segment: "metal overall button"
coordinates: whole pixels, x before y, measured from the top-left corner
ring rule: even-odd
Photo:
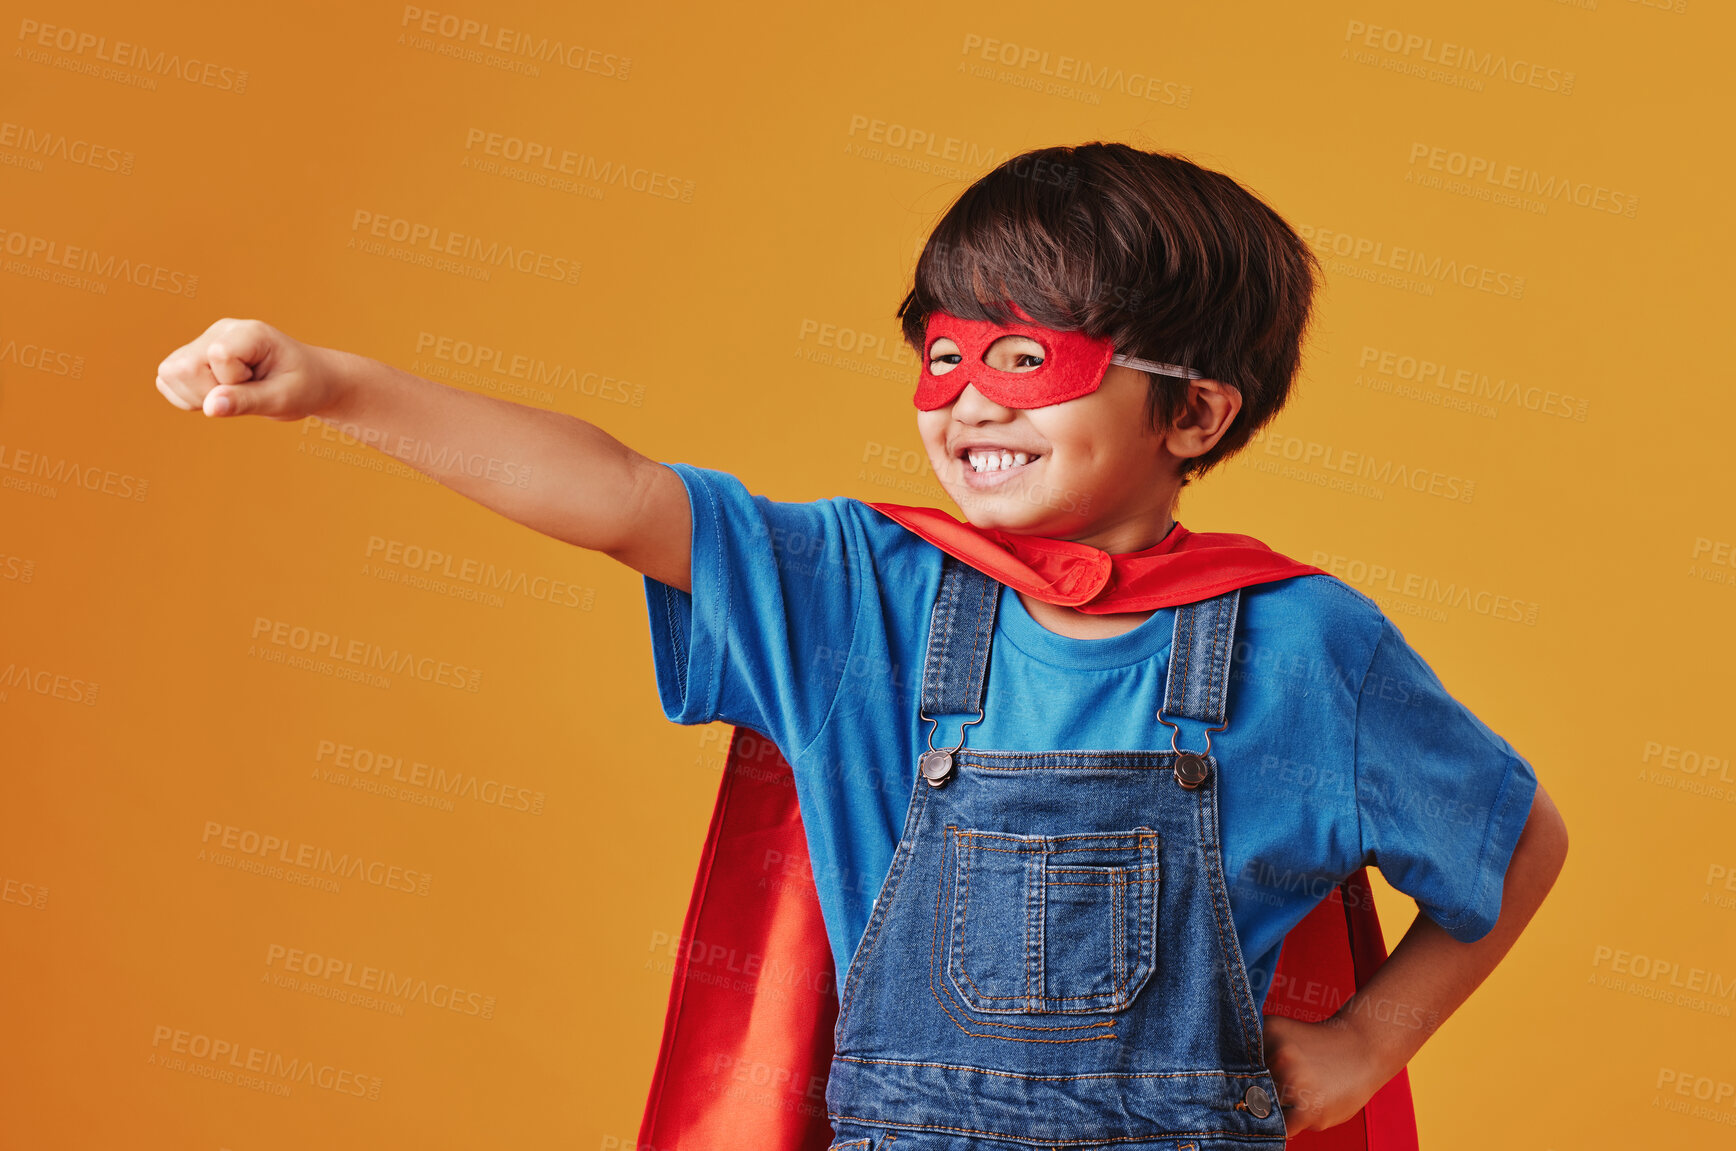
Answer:
[[[1209,770],[1206,760],[1199,754],[1192,752],[1183,752],[1177,758],[1174,767],[1174,771],[1177,782],[1184,788],[1191,789],[1198,787],[1207,777]]]
[[[1236,1107],[1248,1110],[1255,1117],[1261,1119],[1268,1117],[1271,1113],[1271,1096],[1261,1085],[1253,1084],[1246,1089],[1242,1100]]]
[[[952,772],[953,762],[952,752],[945,750],[931,750],[922,753],[919,759],[919,771],[924,779],[932,786],[938,787],[944,783]]]
[[[1206,758],[1211,754],[1211,737],[1213,733],[1225,731],[1229,725],[1227,720],[1222,725],[1205,730],[1205,748],[1199,752],[1180,749],[1178,744],[1179,726],[1165,717],[1161,708],[1157,715],[1158,721],[1171,728],[1171,748],[1177,757],[1174,764],[1174,776],[1179,786],[1191,790],[1200,786],[1206,779],[1209,773],[1209,765]]]
[[[964,746],[964,730],[973,724],[981,722],[985,713],[979,706],[977,717],[961,725],[959,743],[951,749],[936,749],[933,745],[933,738],[938,726],[938,720],[927,715],[923,709],[919,708],[919,719],[934,724],[927,736],[928,750],[920,754],[918,762],[919,775],[932,787],[942,786],[952,774],[955,754]]]

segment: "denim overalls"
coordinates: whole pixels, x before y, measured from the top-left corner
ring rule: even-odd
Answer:
[[[1222,765],[1210,753],[1210,731],[1224,730],[1229,666],[1240,595],[1234,591],[1177,608],[1166,694],[1153,719],[1172,728],[1171,750],[1014,752],[962,747],[924,752],[901,838],[843,987],[826,1099],[838,1147],[855,1151],[1118,1147],[1191,1151],[1284,1147],[1285,1128],[1229,906],[1219,843],[1216,783]],[[981,715],[1001,583],[948,555],[931,620],[921,690],[921,718]],[[1172,720],[1185,717],[1211,727],[1183,734]]]

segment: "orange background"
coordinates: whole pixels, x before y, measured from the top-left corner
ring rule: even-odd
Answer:
[[[9,18],[0,74],[0,783],[0,1143],[28,1148],[631,1147],[659,1038],[673,948],[727,745],[726,729],[670,726],[657,706],[639,576],[496,517],[312,422],[212,421],[170,407],[151,386],[156,362],[221,316],[258,316],[302,339],[590,420],[654,458],[728,469],[773,498],[944,499],[916,461],[911,359],[892,319],[926,230],[965,184],[1010,153],[1097,138],[1178,151],[1244,180],[1311,236],[1330,266],[1303,382],[1272,433],[1191,493],[1178,514],[1190,528],[1252,533],[1373,593],[1456,694],[1531,760],[1568,819],[1574,846],[1557,890],[1507,961],[1411,1064],[1425,1147],[1714,1146],[1735,1134],[1736,738],[1728,697],[1736,576],[1729,437],[1730,161],[1705,135],[1728,112],[1729,11],[1705,0],[1352,4],[1125,4],[1118,13],[1032,4],[903,4],[847,15],[800,6],[478,4],[453,10],[453,36],[392,4],[174,5],[27,2]],[[376,218],[530,250],[571,281],[461,259],[432,268],[368,234]],[[420,670],[360,683],[295,659],[297,627],[415,655]],[[252,836],[364,863],[334,889],[241,867]],[[212,1079],[199,1037],[331,1069],[329,1082]],[[463,19],[563,42],[574,66],[476,47]],[[1350,451],[1465,493],[1467,501],[1328,470]],[[383,756],[478,781],[474,794],[383,782]],[[575,157],[564,180],[504,158],[527,143]],[[351,1002],[329,994],[384,973],[418,991]],[[524,573],[523,587],[479,593],[465,562]],[[1413,907],[1387,888],[1380,905],[1394,943]]]

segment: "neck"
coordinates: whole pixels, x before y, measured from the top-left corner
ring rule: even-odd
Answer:
[[[1153,519],[1143,519],[1099,527],[1086,534],[1070,537],[1071,541],[1095,547],[1111,555],[1142,551],[1157,545],[1170,533],[1176,522],[1172,516],[1166,512]]]
[[[1157,474],[1145,477],[1126,498],[1099,506],[1107,514],[1085,532],[1068,538],[1097,548],[1110,555],[1142,551],[1151,548],[1163,540],[1175,525],[1174,510],[1181,487],[1168,462],[1161,459]]]

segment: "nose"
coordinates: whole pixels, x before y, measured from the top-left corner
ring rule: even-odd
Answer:
[[[976,388],[974,384],[967,384],[954,401],[952,408],[954,418],[965,423],[1011,419],[1018,410],[991,400]]]

